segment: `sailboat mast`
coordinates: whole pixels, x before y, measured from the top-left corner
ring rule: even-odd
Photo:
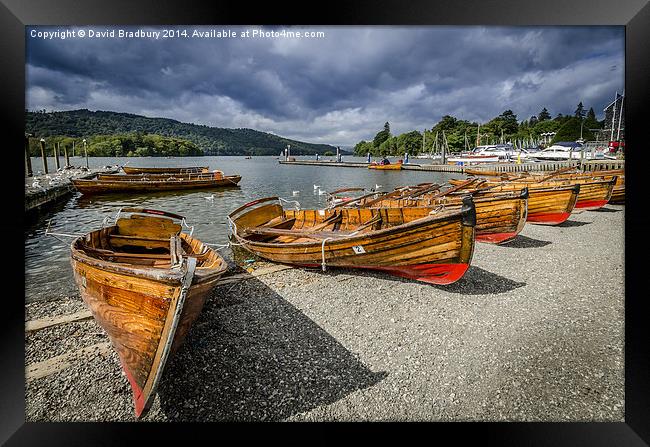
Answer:
[[[613,139],[614,125],[615,121],[616,107],[616,101],[618,96],[618,92],[616,92],[615,99],[613,106],[612,123],[610,137],[610,141],[614,140]]]
[[[619,120],[617,134],[617,141],[621,140],[620,139],[620,132],[622,117],[623,108],[624,94],[624,90],[621,99],[621,106],[619,112]]]

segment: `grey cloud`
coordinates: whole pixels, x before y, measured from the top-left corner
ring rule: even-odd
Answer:
[[[368,139],[388,120],[395,133],[431,126],[447,113],[468,120],[485,121],[509,108],[522,120],[546,107],[553,113],[572,113],[579,100],[599,114],[616,92],[623,89],[624,50],[623,27],[292,27],[288,29],[325,31],[325,39],[179,39],[154,41],[141,39],[73,39],[44,41],[27,37],[27,104],[30,109],[66,110],[76,108],[123,111],[224,127],[251,127],[289,137],[334,144],[351,145],[363,138]],[[200,27],[238,30],[256,27]]]

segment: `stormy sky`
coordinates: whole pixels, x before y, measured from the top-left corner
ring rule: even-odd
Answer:
[[[624,87],[624,27],[468,27],[446,26],[418,27],[264,27],[254,26],[84,27],[26,27],[26,107],[30,110],[70,110],[82,108],[133,113],[219,127],[246,127],[308,142],[352,146],[362,139],[371,140],[388,120],[393,134],[432,127],[444,114],[483,123],[509,108],[523,121],[546,107],[552,115],[573,113],[580,101],[602,119],[604,109]],[[171,28],[175,37],[119,37],[119,30],[161,32]],[[325,37],[259,36],[259,32],[323,32]],[[191,37],[194,32],[236,32],[238,37]],[[97,32],[114,31],[114,36],[96,37]],[[248,37],[240,35],[248,29]]]

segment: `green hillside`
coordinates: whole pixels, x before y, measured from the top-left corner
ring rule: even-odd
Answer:
[[[250,129],[240,128],[236,129],[212,127],[186,123],[164,118],[150,118],[133,114],[103,111],[92,112],[86,109],[57,112],[26,111],[26,131],[38,138],[51,136],[88,137],[94,135],[126,134],[130,133],[149,134],[185,139],[195,144],[207,155],[277,155],[290,143],[291,153],[309,155],[331,151],[335,152],[337,148],[324,144],[313,144],[292,140],[275,135]]]

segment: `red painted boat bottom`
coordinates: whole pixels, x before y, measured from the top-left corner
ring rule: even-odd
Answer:
[[[571,213],[567,212],[562,212],[558,213],[541,213],[529,214],[526,221],[535,224],[552,225],[556,225],[561,223],[567,220]]]
[[[585,210],[591,210],[598,209],[602,207],[608,203],[608,200],[587,200],[583,201],[578,201],[574,207],[580,209]]]
[[[370,269],[383,271],[394,275],[429,283],[440,285],[452,284],[461,278],[469,268],[469,264],[457,263],[459,264],[423,264],[407,266],[385,267],[361,267]]]
[[[463,276],[469,267],[469,264],[457,263],[453,264],[422,264],[406,266],[387,267],[367,266],[353,266],[345,265],[331,266],[338,268],[355,268],[382,271],[393,275],[439,285],[446,285],[457,281]],[[322,267],[318,264],[299,264],[303,267]]]
[[[145,405],[145,401],[142,389],[139,387],[129,369],[125,367],[124,363],[122,361],[122,366],[125,373],[130,383],[133,393],[133,398],[135,409],[135,416],[140,417],[143,412]]]
[[[518,232],[501,232],[503,233],[480,234],[477,233],[475,236],[475,240],[479,242],[498,244],[502,243],[507,242],[513,239],[517,236]]]

